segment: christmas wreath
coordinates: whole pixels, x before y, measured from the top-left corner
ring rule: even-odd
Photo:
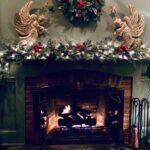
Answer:
[[[59,7],[62,11],[65,17],[69,19],[69,21],[75,25],[85,25],[91,22],[96,22],[99,18],[100,20],[101,9],[103,5],[104,7],[104,0],[58,0],[60,6]]]

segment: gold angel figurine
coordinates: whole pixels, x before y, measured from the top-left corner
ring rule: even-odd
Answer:
[[[144,22],[144,16],[137,11],[133,5],[129,5],[130,16],[126,16],[122,19],[118,17],[115,17],[114,22],[114,24],[117,28],[116,33],[118,36],[122,36],[123,37],[123,41],[130,49],[134,48],[138,48],[141,44],[141,39],[139,39],[139,38],[143,32],[144,30],[145,23]]]
[[[47,31],[47,29],[45,29],[42,25],[43,23],[46,19],[44,15],[40,15],[38,16],[34,14],[30,14],[30,7],[33,1],[31,0],[29,0],[29,1],[25,3],[25,4],[20,10],[20,11],[15,13],[14,19],[15,29],[17,33],[18,33],[20,37],[19,38],[19,42],[23,45],[29,44],[31,45],[36,42],[37,38],[38,38],[38,34],[41,34]]]

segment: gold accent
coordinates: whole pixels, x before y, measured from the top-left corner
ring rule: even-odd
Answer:
[[[141,45],[141,41],[138,38],[140,37],[144,30],[145,25],[144,18],[143,14],[141,14],[137,11],[133,5],[129,5],[129,8],[130,16],[126,16],[122,19],[119,17],[115,17],[114,22],[114,24],[117,28],[116,33],[118,36],[122,36],[125,44],[131,49],[132,48],[136,48],[140,46]]]
[[[24,45],[28,44],[32,44],[31,45],[36,42],[38,35],[38,34],[42,34],[42,33],[47,31],[47,29],[46,29],[42,26],[41,25],[45,20],[46,19],[44,15],[37,16],[36,14],[31,14],[30,16],[30,9],[31,5],[33,2],[34,1],[30,0],[29,1],[25,3],[25,4],[20,10],[20,11],[15,13],[14,20],[15,28],[16,32],[20,35],[19,40],[20,43]]]

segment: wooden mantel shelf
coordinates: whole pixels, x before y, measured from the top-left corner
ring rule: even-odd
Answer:
[[[142,69],[142,71],[144,67],[144,71],[146,70],[150,63],[150,61],[133,61],[131,62],[126,60],[110,61],[105,61],[103,62],[91,60],[87,61],[83,60],[75,61],[63,60],[27,60],[20,63],[15,63],[17,62],[11,63],[10,72],[10,74],[14,75],[19,73],[20,74],[23,76],[38,75],[44,74],[48,74],[52,72],[57,72],[73,70],[82,70],[97,71],[126,76],[132,76],[137,70]]]

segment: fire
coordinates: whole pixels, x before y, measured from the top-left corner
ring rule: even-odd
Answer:
[[[104,126],[105,124],[105,116],[99,113],[97,113],[97,122],[96,126]]]
[[[70,112],[71,111],[71,107],[72,106],[69,105],[65,106],[65,108],[63,110],[62,114],[66,114]]]
[[[56,124],[57,120],[57,116],[56,116],[55,112],[52,112],[48,117],[48,124],[47,129],[47,133],[51,132],[54,128],[57,128],[57,122]]]

